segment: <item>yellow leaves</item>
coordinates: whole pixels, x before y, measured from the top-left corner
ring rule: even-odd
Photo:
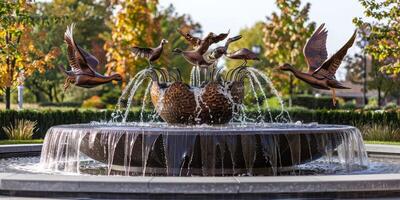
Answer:
[[[157,31],[154,29],[155,23],[152,13],[157,9],[143,0],[133,0],[131,1],[116,1],[112,3],[119,8],[112,20],[114,22],[111,27],[112,33],[111,37],[112,41],[108,42],[104,46],[107,52],[107,56],[108,64],[105,66],[108,68],[107,72],[116,71],[125,76],[126,73],[134,73],[137,69],[138,63],[143,63],[143,61],[136,61],[130,51],[130,47],[135,46],[152,46],[154,42],[152,40],[152,34]],[[150,2],[155,5],[158,2],[154,0]]]
[[[30,43],[28,46],[28,50],[31,51],[36,51],[36,49],[34,45],[32,44],[34,43]]]

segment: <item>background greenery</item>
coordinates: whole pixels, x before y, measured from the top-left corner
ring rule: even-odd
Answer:
[[[313,110],[301,108],[293,108],[288,110],[294,122],[299,121],[306,123],[313,122],[317,122],[323,124],[335,124],[354,125],[362,129],[366,126],[374,126],[379,131],[380,127],[388,126],[395,130],[396,128],[400,128],[400,112],[392,111],[385,112],[367,111],[326,110]],[[7,126],[14,123],[15,119],[25,119],[38,122],[37,129],[33,137],[35,139],[43,138],[46,132],[51,126],[63,124],[86,123],[93,121],[106,121],[110,120],[112,110],[81,110],[76,109],[72,110],[28,110],[20,111],[8,110],[0,111],[0,127]],[[140,111],[133,111],[129,114],[128,121],[139,121],[140,117]],[[395,132],[396,137],[388,138],[382,138],[385,140],[395,138],[395,141],[400,141],[400,131]],[[6,139],[3,130],[0,130],[0,139]],[[249,117],[258,115],[257,111],[253,111],[248,114]],[[272,110],[272,113],[275,117],[280,111],[278,110]],[[379,138],[375,140],[383,140]],[[149,114],[147,111],[145,114]]]

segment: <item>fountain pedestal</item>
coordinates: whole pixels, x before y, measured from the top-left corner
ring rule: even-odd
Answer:
[[[78,165],[67,166],[63,164],[78,159],[81,153],[85,154],[95,160],[107,164],[108,174],[118,171],[123,174],[130,175],[207,176],[240,175],[275,175],[285,173],[290,173],[290,167],[326,156],[329,160],[336,149],[343,163],[347,165],[355,164],[364,165],[368,161],[359,131],[355,128],[350,126],[330,125],[249,124],[232,124],[216,126],[175,126],[157,123],[146,123],[146,126],[138,124],[110,125],[93,125],[87,124],[55,126],[51,128],[46,136],[41,161],[46,167],[62,169],[69,171],[80,170]]]

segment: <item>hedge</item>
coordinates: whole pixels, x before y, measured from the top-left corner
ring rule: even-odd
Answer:
[[[12,123],[17,119],[26,119],[38,122],[38,129],[34,135],[34,139],[39,138],[43,138],[47,130],[52,126],[62,124],[85,123],[93,121],[110,120],[112,111],[108,110],[101,110],[97,111],[91,110],[30,110],[17,111],[13,110],[2,110],[0,113],[0,127],[9,126]],[[290,109],[289,112],[293,121],[301,121],[306,123],[313,122],[332,124],[356,125],[375,124],[388,124],[400,126],[400,112],[358,111],[323,110],[294,109]],[[140,112],[131,112],[127,121],[138,121],[140,117]],[[5,139],[5,135],[2,129],[0,128],[0,139]],[[277,115],[279,111],[273,111],[273,115]]]
[[[0,111],[0,139],[6,139],[5,133],[1,127],[10,126],[10,124],[14,124],[15,120],[20,119],[25,119],[33,121],[37,121],[37,129],[33,137],[34,139],[43,138],[46,132],[51,126],[63,124],[88,123],[92,121],[107,121],[111,119],[112,110],[101,110],[97,111],[91,110],[80,110],[74,109],[76,110],[25,110],[21,111],[11,110],[4,110]],[[128,117],[128,121],[132,121],[139,118],[140,112],[131,112]]]
[[[292,105],[295,106],[299,106],[308,108],[313,109],[331,109],[335,108],[332,103],[332,98],[328,96],[314,97],[316,96],[306,95],[297,95],[299,96],[294,96],[292,99]],[[288,101],[288,99],[284,99],[287,101]]]

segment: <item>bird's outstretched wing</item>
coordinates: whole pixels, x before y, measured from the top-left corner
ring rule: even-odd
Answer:
[[[85,60],[86,60],[88,65],[93,69],[96,69],[97,65],[98,67],[99,62],[97,58],[93,55],[88,52],[78,45],[77,46],[79,50],[84,56]]]
[[[352,36],[343,47],[327,60],[313,73],[313,76],[323,77],[331,79],[335,77],[335,74],[341,63],[347,53],[348,49],[352,46],[355,40],[356,36],[356,31],[355,31]]]
[[[307,61],[308,66],[309,68],[308,73],[310,74],[314,73],[314,71],[320,67],[327,58],[326,39],[327,41],[327,31],[324,27],[323,23],[313,34],[309,39],[306,44],[303,50],[303,53]]]
[[[153,49],[152,48],[140,47],[133,47],[131,50],[131,51],[136,58],[138,57],[145,58],[149,59],[152,53],[153,53]]]
[[[212,43],[217,43],[223,40],[229,35],[230,31],[229,29],[227,33],[222,33],[217,35],[213,35],[213,37],[211,37],[212,41]]]
[[[98,60],[92,55],[84,50],[75,43],[73,36],[73,30],[75,26],[75,24],[74,23],[69,26],[68,26],[66,31],[64,35],[64,40],[67,44],[68,58],[69,63],[72,68],[73,73],[79,73],[94,74],[97,72],[93,69],[98,65]],[[87,57],[90,61],[90,66],[88,63]]]
[[[217,43],[223,40],[228,36],[229,32],[229,31],[226,33],[222,33],[217,35],[211,32],[202,40],[198,48],[196,48],[196,51],[202,55],[203,55],[207,52],[209,48],[212,44]]]
[[[75,51],[74,47],[73,40],[72,28],[73,24],[70,26],[68,26],[66,31],[64,35],[64,40],[67,45],[68,62],[71,67],[73,72],[77,73],[78,72],[82,72],[81,68],[79,65],[78,61],[75,56]]]
[[[198,47],[200,45],[201,41],[201,39],[190,34],[191,33],[186,33],[179,29],[176,30],[181,34],[179,35],[181,35],[194,47]]]

